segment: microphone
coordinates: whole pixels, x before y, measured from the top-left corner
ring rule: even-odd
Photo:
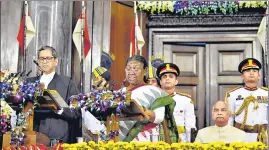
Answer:
[[[6,78],[2,81],[6,83],[6,81],[7,83],[9,79],[10,80],[14,75],[14,73],[10,73],[7,77],[4,77]]]
[[[39,67],[40,67],[37,61],[35,60],[33,60],[34,63]]]
[[[117,79],[115,82],[114,80],[111,84],[109,89],[112,90],[113,90],[114,86],[118,83]]]
[[[39,73],[41,74],[37,73],[37,76],[41,76],[43,73],[43,72],[39,64],[36,60],[33,60],[34,63],[38,66],[39,70],[41,73]]]
[[[17,80],[16,81],[17,85],[18,83],[21,77],[22,78],[23,77],[26,71],[25,69],[19,76]]]
[[[28,77],[32,71],[31,69],[26,75],[26,77]]]
[[[15,78],[16,77],[21,73],[19,72],[15,74],[14,77]]]
[[[7,80],[11,79],[15,74],[14,73],[10,73],[7,78]]]
[[[25,74],[26,70],[25,70],[20,74],[20,78],[21,77]]]
[[[19,72],[15,74],[11,80],[11,84],[13,84],[13,80],[21,73]]]
[[[121,86],[123,87],[127,87],[128,83],[127,78],[126,78],[122,81],[122,85]]]

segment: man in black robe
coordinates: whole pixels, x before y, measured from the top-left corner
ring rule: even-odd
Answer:
[[[76,142],[76,137],[82,137],[81,128],[81,113],[80,109],[71,111],[70,108],[64,108],[59,111],[35,111],[35,130],[46,135],[50,139],[58,139],[65,143],[72,143]],[[40,83],[43,84],[45,89],[56,90],[66,102],[68,105],[68,98],[73,95],[77,95],[79,92],[74,83],[72,82],[70,77],[59,75],[54,71],[58,63],[58,57],[56,51],[53,47],[48,46],[44,46],[39,49],[38,54],[38,62],[40,69],[42,72],[42,76],[33,77],[26,79],[30,82],[35,82],[36,80],[40,80]],[[48,145],[48,142],[45,143]]]

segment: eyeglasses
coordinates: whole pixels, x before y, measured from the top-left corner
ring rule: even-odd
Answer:
[[[48,62],[52,61],[55,57],[51,56],[53,57],[39,57],[38,60],[40,62],[46,62],[44,61]]]
[[[128,66],[124,69],[128,72],[132,70],[136,72],[142,69],[140,66],[136,66],[132,67]]]

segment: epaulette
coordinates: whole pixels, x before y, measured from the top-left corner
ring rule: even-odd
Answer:
[[[182,96],[184,96],[190,98],[190,103],[193,104],[194,104],[193,100],[191,99],[191,95],[184,93],[178,92],[176,93]]]
[[[242,88],[242,86],[238,86],[238,87],[232,89],[226,92],[227,93],[225,94],[230,93],[240,88]]]
[[[227,103],[228,103],[228,102],[227,98],[230,97],[230,93],[240,88],[242,88],[242,86],[237,86],[239,87],[236,87],[226,92],[224,101]]]
[[[179,92],[176,93],[182,96],[187,96],[185,97],[191,98],[191,95],[185,93]]]
[[[268,91],[268,88],[266,87],[259,87],[262,89],[266,91]]]

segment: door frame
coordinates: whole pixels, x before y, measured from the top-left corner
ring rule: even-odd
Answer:
[[[215,27],[217,28],[209,27],[187,28],[181,27],[183,28],[149,28],[149,57],[149,61],[152,55],[159,56],[164,56],[164,43],[183,42],[201,42],[205,43],[230,42],[248,42],[252,43],[252,56],[257,59],[261,61],[262,59],[262,49],[261,45],[258,40],[257,35],[258,27]],[[210,96],[210,87],[209,83],[210,79],[209,71],[209,67],[206,68],[205,72],[206,72],[205,76],[206,82],[205,81],[206,89],[205,100],[206,106],[205,105],[206,126],[210,126],[211,113],[209,107],[212,107],[212,102]],[[209,59],[206,59],[205,66],[209,66]],[[204,54],[208,57],[209,57],[209,54]],[[209,98],[208,101],[206,98]]]

